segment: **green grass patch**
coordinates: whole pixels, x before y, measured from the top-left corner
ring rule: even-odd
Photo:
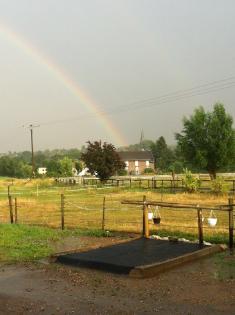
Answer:
[[[63,239],[70,236],[77,237],[81,236],[102,237],[108,237],[112,236],[112,233],[106,231],[98,230],[87,230],[83,229],[65,230],[63,231],[55,229],[43,227],[31,226],[26,225],[22,225],[0,224],[0,261],[11,263],[18,262],[22,262],[33,261],[47,257],[53,253],[53,242],[63,242]]]
[[[0,226],[0,260],[9,262],[26,261],[30,261],[39,259],[50,255],[53,251],[52,246],[49,244],[54,241],[58,241],[61,237],[60,232],[52,229],[39,227],[32,227],[24,225],[16,225],[4,224]]]
[[[214,260],[216,267],[215,278],[222,280],[235,279],[235,254],[231,255],[227,252],[224,252],[215,256]]]

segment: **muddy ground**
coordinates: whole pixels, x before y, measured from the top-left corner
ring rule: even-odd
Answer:
[[[177,268],[150,279],[132,279],[127,276],[80,268],[75,268],[54,264],[45,265],[41,263],[9,265],[1,265],[0,270],[0,314],[103,314],[211,314],[235,314],[235,279],[220,279],[218,267],[215,257],[191,263]],[[63,250],[76,247],[84,249],[90,247],[102,246],[118,242],[116,238],[81,237],[77,239],[69,239],[62,245],[57,245],[55,250]]]

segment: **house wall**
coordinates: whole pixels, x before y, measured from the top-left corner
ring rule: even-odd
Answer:
[[[146,163],[146,161],[125,161],[126,165],[126,169],[128,173],[133,173],[137,175],[140,174],[144,173],[144,171],[146,168],[150,168],[154,169],[154,163],[153,163],[149,161],[149,163]]]

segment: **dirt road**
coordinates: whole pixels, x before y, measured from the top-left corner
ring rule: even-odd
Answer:
[[[217,266],[213,257],[186,265],[162,274],[155,278],[142,280],[138,279],[131,279],[126,276],[118,275],[80,268],[72,268],[54,264],[50,265],[35,264],[7,266],[0,266],[0,314],[81,314],[208,314],[235,314],[235,279],[219,280]],[[83,238],[83,246],[115,242],[111,239]]]

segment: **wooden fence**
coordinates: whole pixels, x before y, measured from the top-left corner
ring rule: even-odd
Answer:
[[[234,221],[234,200],[230,198],[228,204],[214,205],[203,205],[172,203],[148,200],[144,197],[141,201],[131,200],[120,200],[108,195],[106,196],[100,195],[95,197],[95,203],[89,204],[89,200],[77,200],[77,191],[73,194],[70,192],[66,194],[48,196],[46,201],[41,200],[36,197],[33,199],[18,197],[9,195],[7,199],[2,201],[0,205],[0,223],[24,224],[48,226],[62,229],[69,228],[94,229],[143,233],[147,238],[151,229],[155,234],[163,230],[174,232],[179,231],[183,233],[190,230],[194,236],[198,231],[198,237],[201,244],[203,240],[204,235],[229,235],[229,244],[231,249],[233,247]],[[157,208],[161,210],[161,223],[156,226],[152,220],[147,220],[148,212],[154,212]],[[213,229],[208,223],[211,211],[217,213],[218,223]],[[207,218],[203,223],[203,218]]]
[[[186,191],[186,187],[182,178],[172,179],[166,179],[146,178],[132,178],[134,177],[126,178],[112,178],[108,179],[102,184],[99,178],[90,178],[82,177],[79,182],[74,178],[70,178],[61,180],[57,180],[57,184],[68,185],[79,185],[84,187],[101,186],[101,185],[105,186],[118,187],[137,188],[157,190],[161,191],[165,191],[173,193],[182,192]],[[211,185],[212,181],[209,179],[200,179],[200,186],[197,191],[204,192],[210,192],[212,188]],[[228,192],[235,194],[235,179],[224,179],[224,181],[228,187]]]
[[[173,203],[156,201],[147,201],[145,195],[142,201],[130,201],[126,200],[122,201],[122,204],[131,205],[141,205],[143,208],[143,236],[147,238],[149,237],[149,206],[152,206],[171,209],[176,209],[183,210],[181,209],[193,210],[197,210],[198,236],[199,244],[203,244],[203,210],[218,211],[226,212],[228,215],[228,222],[229,246],[232,251],[234,244],[234,223],[235,217],[234,208],[235,204],[234,203],[233,198],[229,198],[228,204],[219,205],[215,207],[215,206],[208,207],[208,206],[188,204]],[[160,214],[155,218],[157,224],[160,224]],[[216,221],[213,222],[217,222],[217,217]]]

